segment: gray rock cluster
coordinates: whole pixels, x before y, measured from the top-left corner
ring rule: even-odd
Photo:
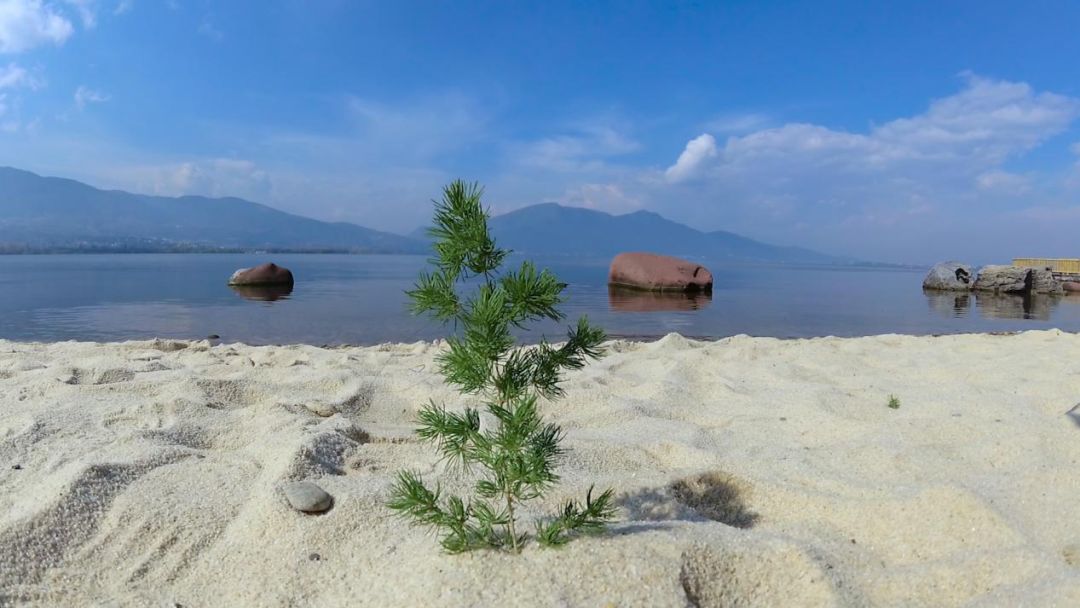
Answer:
[[[953,291],[978,291],[1002,294],[1060,294],[1064,292],[1062,283],[1057,280],[1049,269],[1038,269],[1004,265],[988,265],[981,268],[976,275],[972,271],[971,266],[960,262],[951,261],[940,263],[931,268],[923,283],[923,289]]]

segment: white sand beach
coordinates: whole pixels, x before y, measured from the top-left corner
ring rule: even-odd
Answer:
[[[167,341],[32,344],[0,341],[0,605],[59,606],[868,606],[1080,606],[1080,422],[1066,413],[1080,402],[1080,336],[1055,330],[1019,334],[790,340],[743,337],[696,343],[672,334],[654,343],[611,342],[608,357],[568,376],[565,399],[544,403],[543,413],[567,431],[563,483],[526,515],[528,519],[595,485],[617,491],[620,516],[605,536],[582,538],[557,551],[529,545],[520,556],[483,551],[453,557],[440,552],[432,535],[393,516],[383,504],[396,471],[415,468],[447,490],[462,490],[469,480],[443,470],[435,450],[411,437],[412,416],[429,398],[459,406],[464,400],[443,383],[432,361],[440,346],[424,343],[356,348],[270,347]],[[284,500],[282,483],[310,479],[334,496],[333,507],[323,515],[300,514]]]

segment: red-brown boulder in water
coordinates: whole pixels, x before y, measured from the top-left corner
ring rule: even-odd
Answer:
[[[272,263],[267,263],[255,267],[240,269],[233,273],[229,281],[229,285],[238,286],[288,285],[293,285],[294,279],[291,271]]]
[[[1064,282],[1062,286],[1064,291],[1070,293],[1080,293],[1080,282]]]
[[[619,253],[612,262],[609,274],[609,285],[653,291],[700,292],[711,293],[713,285],[713,278],[709,270],[700,264],[674,257],[641,252]]]

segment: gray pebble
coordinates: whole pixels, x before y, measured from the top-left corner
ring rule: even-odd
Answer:
[[[337,413],[337,409],[334,405],[318,402],[305,404],[307,409],[314,414],[321,417],[330,417]]]
[[[319,513],[329,510],[333,503],[333,497],[317,485],[309,481],[289,482],[282,487],[288,501],[293,508],[299,511],[307,513]]]
[[[309,556],[309,560],[312,561],[321,561],[321,555],[313,552]]]

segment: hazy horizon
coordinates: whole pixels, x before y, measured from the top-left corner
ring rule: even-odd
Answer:
[[[883,262],[926,263],[942,259],[1005,261],[1015,256],[1078,257],[1075,229],[1080,219],[1080,83],[1064,58],[1080,52],[1070,24],[1080,19],[1080,6],[1063,2],[1020,7],[1010,3],[913,4],[869,7],[856,2],[662,6],[656,3],[557,3],[533,7],[481,2],[450,6],[409,3],[197,2],[133,0],[0,0],[0,165],[81,181],[95,187],[169,196],[239,197],[302,216],[405,234],[426,223],[441,185],[457,177],[484,183],[488,203],[497,214],[548,201],[618,214],[645,209],[703,231],[728,231],[770,243]]]

